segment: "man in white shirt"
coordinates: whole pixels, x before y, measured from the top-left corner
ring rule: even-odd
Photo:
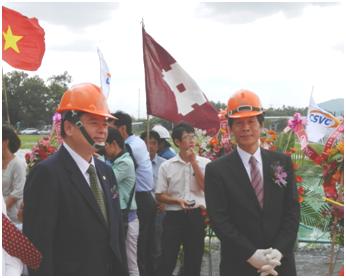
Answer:
[[[204,219],[200,212],[200,207],[205,207],[204,188],[204,170],[209,160],[199,156],[194,153],[194,149],[196,141],[194,129],[189,124],[181,123],[174,127],[172,134],[173,143],[179,148],[179,154],[163,163],[159,170],[157,183],[155,192],[158,201],[165,203],[165,208],[166,214],[163,225],[162,256],[157,275],[172,275],[176,262],[181,243],[184,247],[184,269],[182,275],[200,275],[201,264],[204,248],[204,240],[205,232]]]

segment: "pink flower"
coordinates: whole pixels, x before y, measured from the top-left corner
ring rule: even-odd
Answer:
[[[286,186],[287,182],[287,173],[281,165],[280,165],[278,161],[275,165],[272,165],[273,173],[273,181],[278,185],[281,187]]]
[[[53,119],[52,117],[53,121],[54,125],[56,122],[60,122],[62,117],[61,118],[61,114],[57,112],[53,115]]]
[[[293,119],[288,120],[288,127],[295,132],[298,131],[301,126],[305,124],[305,120],[303,120],[300,113],[296,113],[293,115]]]

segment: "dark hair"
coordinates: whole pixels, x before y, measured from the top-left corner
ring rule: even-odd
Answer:
[[[111,144],[114,140],[123,151],[125,147],[124,140],[119,131],[113,128],[108,128],[108,135],[106,141],[106,142],[110,144]]]
[[[257,115],[257,119],[260,125],[263,125],[264,119],[264,114],[266,113],[261,113],[263,114]],[[228,123],[229,127],[232,127],[234,120],[233,118],[228,118]]]
[[[8,146],[11,153],[16,153],[20,147],[21,145],[21,141],[15,130],[12,126],[4,125],[2,127],[2,141],[6,140],[10,141],[9,142]]]
[[[188,133],[195,133],[195,131],[193,127],[190,124],[183,122],[179,123],[173,128],[172,134],[172,138],[175,145],[175,139],[177,139],[181,141],[183,133],[185,132]]]
[[[62,138],[63,136],[63,139],[66,135],[64,128],[64,122],[67,121],[71,121],[69,122],[74,123],[73,119],[72,118],[72,111],[63,111],[61,117],[61,124],[60,133]],[[85,112],[78,111],[74,111],[77,112],[77,115],[80,119],[81,115]]]
[[[152,130],[150,131],[149,132],[149,138],[152,139],[156,140],[158,144],[159,142],[160,144],[160,136],[156,131]],[[141,132],[140,138],[145,141],[147,137],[147,132],[143,132],[142,134]]]
[[[128,135],[132,135],[132,119],[130,115],[121,111],[118,111],[112,114],[112,115],[118,119],[116,120],[114,120],[114,125],[118,127],[124,125],[126,126],[126,130]]]

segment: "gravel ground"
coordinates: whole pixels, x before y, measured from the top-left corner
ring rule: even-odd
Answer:
[[[312,244],[308,245],[304,244],[300,244],[295,254],[297,273],[300,276],[322,276],[327,275],[329,267],[330,245],[326,244]],[[211,257],[208,252],[205,252],[203,259],[201,273],[202,276],[219,276],[220,248],[220,242],[216,239],[211,243]],[[336,258],[336,262],[334,270],[333,275],[338,275],[340,268],[344,261],[344,249],[342,246],[337,253]],[[173,274],[177,275],[179,271],[179,262]]]

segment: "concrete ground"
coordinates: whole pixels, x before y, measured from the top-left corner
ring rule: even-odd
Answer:
[[[298,276],[323,276],[328,275],[329,265],[330,251],[331,253],[330,245],[326,244],[312,244],[308,245],[304,244],[300,244],[295,253],[297,272]],[[220,248],[220,243],[217,239],[213,239],[211,246],[211,255],[207,250],[205,253],[203,259],[201,273],[202,276],[219,276]],[[340,249],[336,248],[336,252],[337,251],[334,270],[332,275],[338,275],[340,268],[344,263],[344,249],[342,246]],[[177,276],[179,272],[180,264],[178,261],[174,274]],[[207,247],[207,241],[206,244]]]

